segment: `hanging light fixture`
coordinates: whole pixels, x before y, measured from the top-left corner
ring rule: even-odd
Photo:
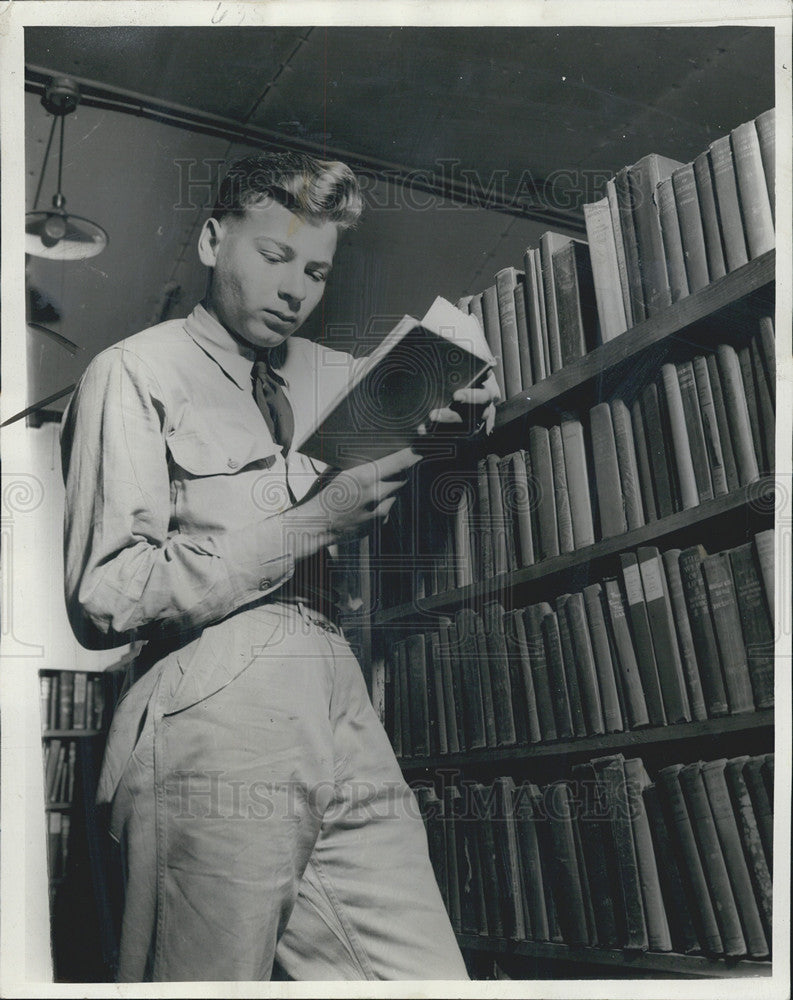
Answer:
[[[79,260],[98,255],[108,244],[108,235],[99,225],[84,218],[66,213],[65,207],[66,201],[62,191],[62,176],[65,117],[76,109],[80,99],[79,87],[69,78],[56,78],[50,82],[41,101],[45,109],[53,115],[53,119],[32,211],[26,214],[26,252],[34,256],[62,260]],[[42,187],[56,125],[60,118],[60,130],[57,190],[52,200],[52,208],[46,211],[36,211]]]

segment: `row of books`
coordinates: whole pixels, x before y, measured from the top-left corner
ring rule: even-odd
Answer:
[[[105,675],[68,671],[40,672],[41,721],[43,730],[98,730],[103,728],[105,717]]]
[[[77,752],[76,741],[54,738],[47,741],[44,748],[45,788],[46,802],[51,803],[71,803],[73,798]]]
[[[62,878],[66,873],[69,851],[69,841],[71,825],[71,818],[68,813],[59,811],[50,811],[48,815],[48,865],[49,877],[50,881]]]
[[[388,645],[387,722],[396,754],[401,758],[434,756],[484,748],[534,744],[651,726],[662,726],[769,708],[774,704],[774,632],[773,628],[774,532],[769,528],[742,545],[709,556],[702,546],[664,551],[649,546],[620,554],[621,578],[611,577],[555,599],[506,612],[498,601],[487,602],[480,613],[466,606],[431,631],[412,634]]]
[[[584,207],[588,242],[550,231],[542,235],[539,247],[525,250],[522,271],[511,265],[496,272],[494,283],[482,292],[461,298],[456,305],[478,318],[497,364],[495,373],[503,398],[510,398],[673,303],[774,247],[774,108],[710,144],[709,149],[688,164],[652,153],[622,170],[607,183],[606,197]]]
[[[568,945],[765,959],[769,956],[772,937],[773,754],[664,766],[652,782],[641,759],[616,754],[571,767],[572,778],[540,787],[528,781],[517,786],[511,777],[499,777],[491,783],[446,784],[439,798],[433,787],[414,788],[426,827],[431,860],[453,925],[458,932],[522,940],[563,942]]]
[[[725,344],[685,362],[661,364],[659,377],[630,387],[631,396],[620,396],[592,407],[583,421],[572,415],[549,427],[534,424],[528,431],[526,447],[503,456],[492,454],[478,460],[475,476],[455,471],[458,487],[449,524],[438,516],[434,540],[437,560],[448,569],[431,564],[423,570],[421,597],[446,588],[461,587],[593,544],[739,489],[774,468],[775,403],[773,322],[764,316],[743,348]]]
[[[775,247],[774,216],[774,187],[775,111],[771,109],[714,141],[689,164],[652,153],[622,170],[607,184],[607,197],[584,208],[595,291],[601,324],[609,339]]]

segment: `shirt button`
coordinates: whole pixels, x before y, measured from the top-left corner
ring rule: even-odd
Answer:
[[[239,467],[239,462],[233,459],[229,458],[227,462],[227,466],[231,469],[235,469]]]
[[[269,589],[272,585],[272,580],[265,578],[260,581],[259,585],[259,589],[263,591]]]

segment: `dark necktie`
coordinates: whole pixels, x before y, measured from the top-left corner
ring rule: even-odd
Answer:
[[[294,417],[292,408],[283,390],[284,380],[273,370],[268,359],[255,361],[252,372],[254,397],[275,442],[283,446],[284,455],[289,450],[294,432]]]

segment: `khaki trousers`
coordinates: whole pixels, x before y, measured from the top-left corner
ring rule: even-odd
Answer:
[[[119,971],[119,981],[246,981],[271,979],[274,960],[289,977],[300,980],[366,980],[467,979],[467,974],[428,859],[427,843],[416,800],[405,783],[385,733],[371,705],[359,665],[345,639],[326,619],[295,604],[258,606],[210,627],[176,653],[169,653],[132,687],[114,717],[105,771],[115,770],[111,830],[122,846],[127,875]],[[127,760],[123,746],[134,726],[134,749]]]

